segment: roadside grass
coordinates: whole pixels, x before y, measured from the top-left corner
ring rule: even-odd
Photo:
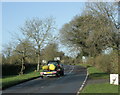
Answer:
[[[118,88],[120,88],[120,86],[114,85],[112,85],[106,82],[107,83],[103,83],[91,84],[86,85],[81,92],[82,93],[118,93]],[[87,68],[88,74],[88,79],[94,80],[99,79],[109,79],[109,74],[104,72],[101,70],[100,70],[97,68],[88,64],[79,64],[79,65]]]
[[[104,72],[101,70],[100,70],[97,68],[89,64],[77,64],[79,65],[87,68],[88,74],[90,79],[108,79],[109,78],[109,74]]]
[[[118,93],[118,86],[116,85],[112,85],[108,83],[103,83],[99,84],[90,84],[85,87],[82,91],[81,93]]]
[[[109,74],[105,72],[103,72],[103,71],[98,69],[95,67],[89,67],[88,70],[89,78],[92,79],[108,79],[109,78]]]
[[[39,77],[40,76],[40,72],[36,72],[32,71],[34,72],[30,72],[28,73],[23,75],[9,76],[2,78],[2,88],[10,87],[11,86],[22,82],[28,80],[32,78]],[[1,80],[1,79],[0,78],[0,80]]]
[[[92,66],[93,65],[87,64],[76,64],[82,66],[86,68],[88,68]]]

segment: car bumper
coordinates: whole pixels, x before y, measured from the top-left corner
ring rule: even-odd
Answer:
[[[55,71],[51,71],[53,72],[40,72],[40,75],[45,76],[56,76],[57,72]]]

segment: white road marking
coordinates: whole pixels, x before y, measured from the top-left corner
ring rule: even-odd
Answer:
[[[68,72],[70,73],[64,73],[65,75],[68,74],[72,73],[74,69],[75,66],[72,66],[72,69]],[[63,78],[61,77],[57,78],[59,79]]]
[[[40,88],[45,88],[43,86]]]
[[[81,86],[76,95],[79,95],[81,90],[82,90],[85,85],[86,82],[88,77],[88,72],[87,70],[87,74],[84,81]]]
[[[70,70],[70,72],[68,74],[72,73],[74,69],[75,66],[72,66],[72,70]]]

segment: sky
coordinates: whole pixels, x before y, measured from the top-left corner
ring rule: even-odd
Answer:
[[[29,2],[24,3],[26,2],[20,3],[15,2],[13,3],[11,2],[7,3],[9,2],[5,2],[3,3],[2,4],[2,34],[3,36],[2,43],[5,44],[9,42],[10,42],[11,38],[12,35],[10,34],[14,34],[14,32],[18,33],[20,31],[19,28],[23,26],[25,21],[28,19],[32,19],[33,17],[46,18],[51,16],[55,18],[57,28],[60,29],[64,24],[69,22],[75,15],[80,14],[83,9],[84,5],[84,3],[83,2],[75,3],[66,2],[65,4],[65,2],[61,3],[60,2],[55,3],[51,2],[43,3],[45,2],[37,2],[33,3]]]
[[[15,40],[13,36],[15,33],[19,33],[20,29],[19,28],[23,26],[25,21],[28,19],[33,19],[31,18],[37,17],[42,19],[53,16],[51,17],[55,18],[57,28],[56,33],[57,33],[62,26],[66,23],[67,23],[73,19],[75,15],[81,14],[82,10],[83,11],[85,4],[84,2],[2,2],[2,30],[1,29],[0,31],[2,31],[2,46],[3,45],[10,43],[10,42]]]

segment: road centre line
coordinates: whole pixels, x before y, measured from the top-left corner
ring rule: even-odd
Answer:
[[[72,68],[69,72],[68,74],[72,73],[75,67],[76,66],[72,66]],[[62,78],[63,77],[59,77],[58,79]]]
[[[71,72],[73,71],[75,66],[72,66],[72,70],[67,74],[73,73]]]

